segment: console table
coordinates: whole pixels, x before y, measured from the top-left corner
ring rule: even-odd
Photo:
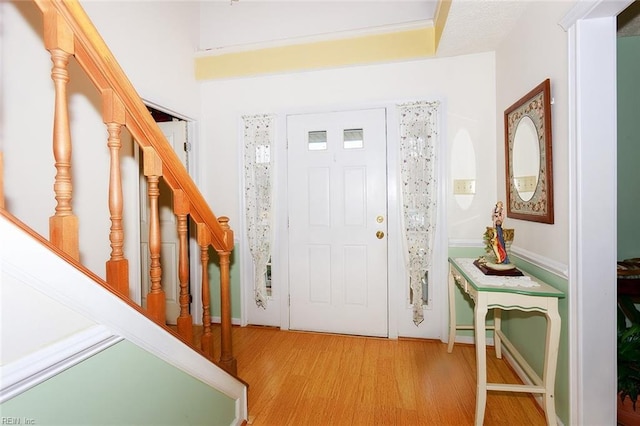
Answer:
[[[449,258],[450,269],[449,286],[449,300],[450,316],[448,353],[453,351],[456,330],[474,330],[475,338],[477,373],[477,384],[475,425],[483,425],[487,394],[487,390],[536,393],[542,394],[544,398],[544,408],[547,424],[556,426],[556,418],[554,398],[554,390],[561,321],[558,311],[558,299],[564,297],[564,293],[547,284],[528,275],[521,277],[510,277],[485,275],[473,263],[475,259],[467,258]],[[547,322],[543,378],[540,378],[508,339],[501,331],[501,310],[537,311],[545,314]],[[487,383],[486,364],[486,329],[493,330],[496,356],[501,359],[503,345],[529,377],[533,384],[529,385],[496,383]],[[454,293],[456,285],[474,300],[474,325],[457,325]],[[488,309],[494,309],[494,326],[486,326],[485,322]]]

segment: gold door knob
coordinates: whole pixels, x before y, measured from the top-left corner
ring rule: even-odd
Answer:
[[[382,239],[384,236],[384,232],[382,231],[377,231],[376,236],[378,239]]]

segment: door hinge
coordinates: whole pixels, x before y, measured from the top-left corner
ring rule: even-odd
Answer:
[[[192,147],[192,144],[189,142],[184,142],[184,151],[186,152],[190,152]]]
[[[291,304],[291,297],[289,294],[288,299],[288,306],[292,305]]]

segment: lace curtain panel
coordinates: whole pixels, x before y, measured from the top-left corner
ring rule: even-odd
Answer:
[[[265,309],[268,299],[266,283],[267,266],[271,259],[272,236],[272,172],[271,149],[274,139],[274,116],[269,115],[242,116],[244,127],[244,168],[246,232],[254,266],[254,292],[256,305]]]
[[[400,121],[400,148],[403,218],[403,228],[405,239],[405,257],[410,278],[410,299],[413,309],[413,320],[417,327],[424,319],[423,306],[423,280],[432,263],[432,253],[435,230],[437,192],[436,171],[436,150],[438,134],[438,122],[439,102],[416,102],[398,105]]]

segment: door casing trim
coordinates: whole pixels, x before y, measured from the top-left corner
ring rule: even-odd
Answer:
[[[386,114],[387,166],[388,264],[388,296],[388,337],[396,340],[399,336],[399,323],[403,308],[408,297],[408,288],[402,280],[390,278],[406,276],[403,265],[401,231],[401,216],[399,191],[400,177],[398,164],[399,148],[398,120],[395,113],[397,104],[424,100],[425,98],[393,100],[384,102],[358,103],[300,108],[294,108],[273,112],[276,117],[275,146],[272,152],[274,159],[274,174],[273,195],[275,200],[273,253],[282,253],[282,256],[274,256],[272,267],[273,294],[266,309],[257,308],[253,302],[253,271],[251,257],[246,241],[245,218],[241,217],[237,235],[241,243],[238,251],[242,270],[240,279],[242,300],[241,325],[256,324],[279,327],[283,330],[289,330],[289,278],[287,212],[288,199],[287,182],[288,177],[287,132],[287,116],[291,115],[385,108]],[[438,216],[434,255],[434,282],[446,282],[447,251],[446,190],[446,138],[444,120],[445,101],[435,97],[429,100],[440,100],[440,141],[438,149],[438,169],[439,191]],[[436,315],[435,335],[428,337],[442,339],[446,336],[446,288],[440,289],[434,287],[433,305],[442,307]],[[239,170],[243,170],[243,144],[239,143],[238,159]],[[238,135],[242,135],[243,127],[241,116],[238,116]],[[244,196],[240,196],[240,212],[244,212],[245,206]],[[241,175],[241,188],[244,183]]]

